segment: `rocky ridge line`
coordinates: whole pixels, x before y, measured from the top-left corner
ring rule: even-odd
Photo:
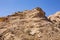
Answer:
[[[41,8],[37,7],[38,8],[35,8],[31,10],[26,10],[22,12],[17,12],[11,15],[9,15],[5,17],[0,17],[0,40],[60,40],[60,12],[58,12],[55,14],[51,16],[47,17],[46,18],[45,13]]]

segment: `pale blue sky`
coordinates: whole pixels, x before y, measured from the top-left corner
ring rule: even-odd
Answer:
[[[40,7],[45,11],[47,16],[48,16],[58,11],[60,11],[60,0],[0,0],[0,16],[6,16],[15,12],[20,11],[28,10],[29,9],[30,10],[36,7]]]

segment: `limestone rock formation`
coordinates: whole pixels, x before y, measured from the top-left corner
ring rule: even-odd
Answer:
[[[31,10],[26,10],[22,12],[16,12],[13,14],[12,15],[9,15],[5,17],[2,17],[0,18],[0,40],[60,40],[60,14],[59,14],[60,12],[57,13],[51,16],[48,17],[45,16],[45,12],[42,9],[38,7],[34,9]],[[58,18],[55,17],[57,16]],[[55,21],[57,21],[56,23]],[[52,20],[55,20],[55,21]],[[55,15],[57,15],[55,16]],[[59,20],[59,21],[58,20]],[[59,23],[58,22],[59,22]]]

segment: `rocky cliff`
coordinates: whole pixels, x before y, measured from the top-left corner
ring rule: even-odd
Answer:
[[[0,40],[60,40],[60,12],[56,12],[58,13],[52,15],[48,17],[45,16],[45,12],[40,8],[39,7],[35,8],[31,10],[26,10],[22,12],[15,12],[14,14],[6,16],[7,17],[0,17]]]

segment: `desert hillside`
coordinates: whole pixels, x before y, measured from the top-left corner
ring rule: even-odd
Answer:
[[[15,12],[14,14],[6,16],[7,17],[0,17],[0,40],[60,40],[60,12],[56,12],[55,14],[51,15],[48,17],[45,16],[46,13],[40,8],[38,7],[36,8],[35,8],[31,10],[26,10],[22,12]]]

